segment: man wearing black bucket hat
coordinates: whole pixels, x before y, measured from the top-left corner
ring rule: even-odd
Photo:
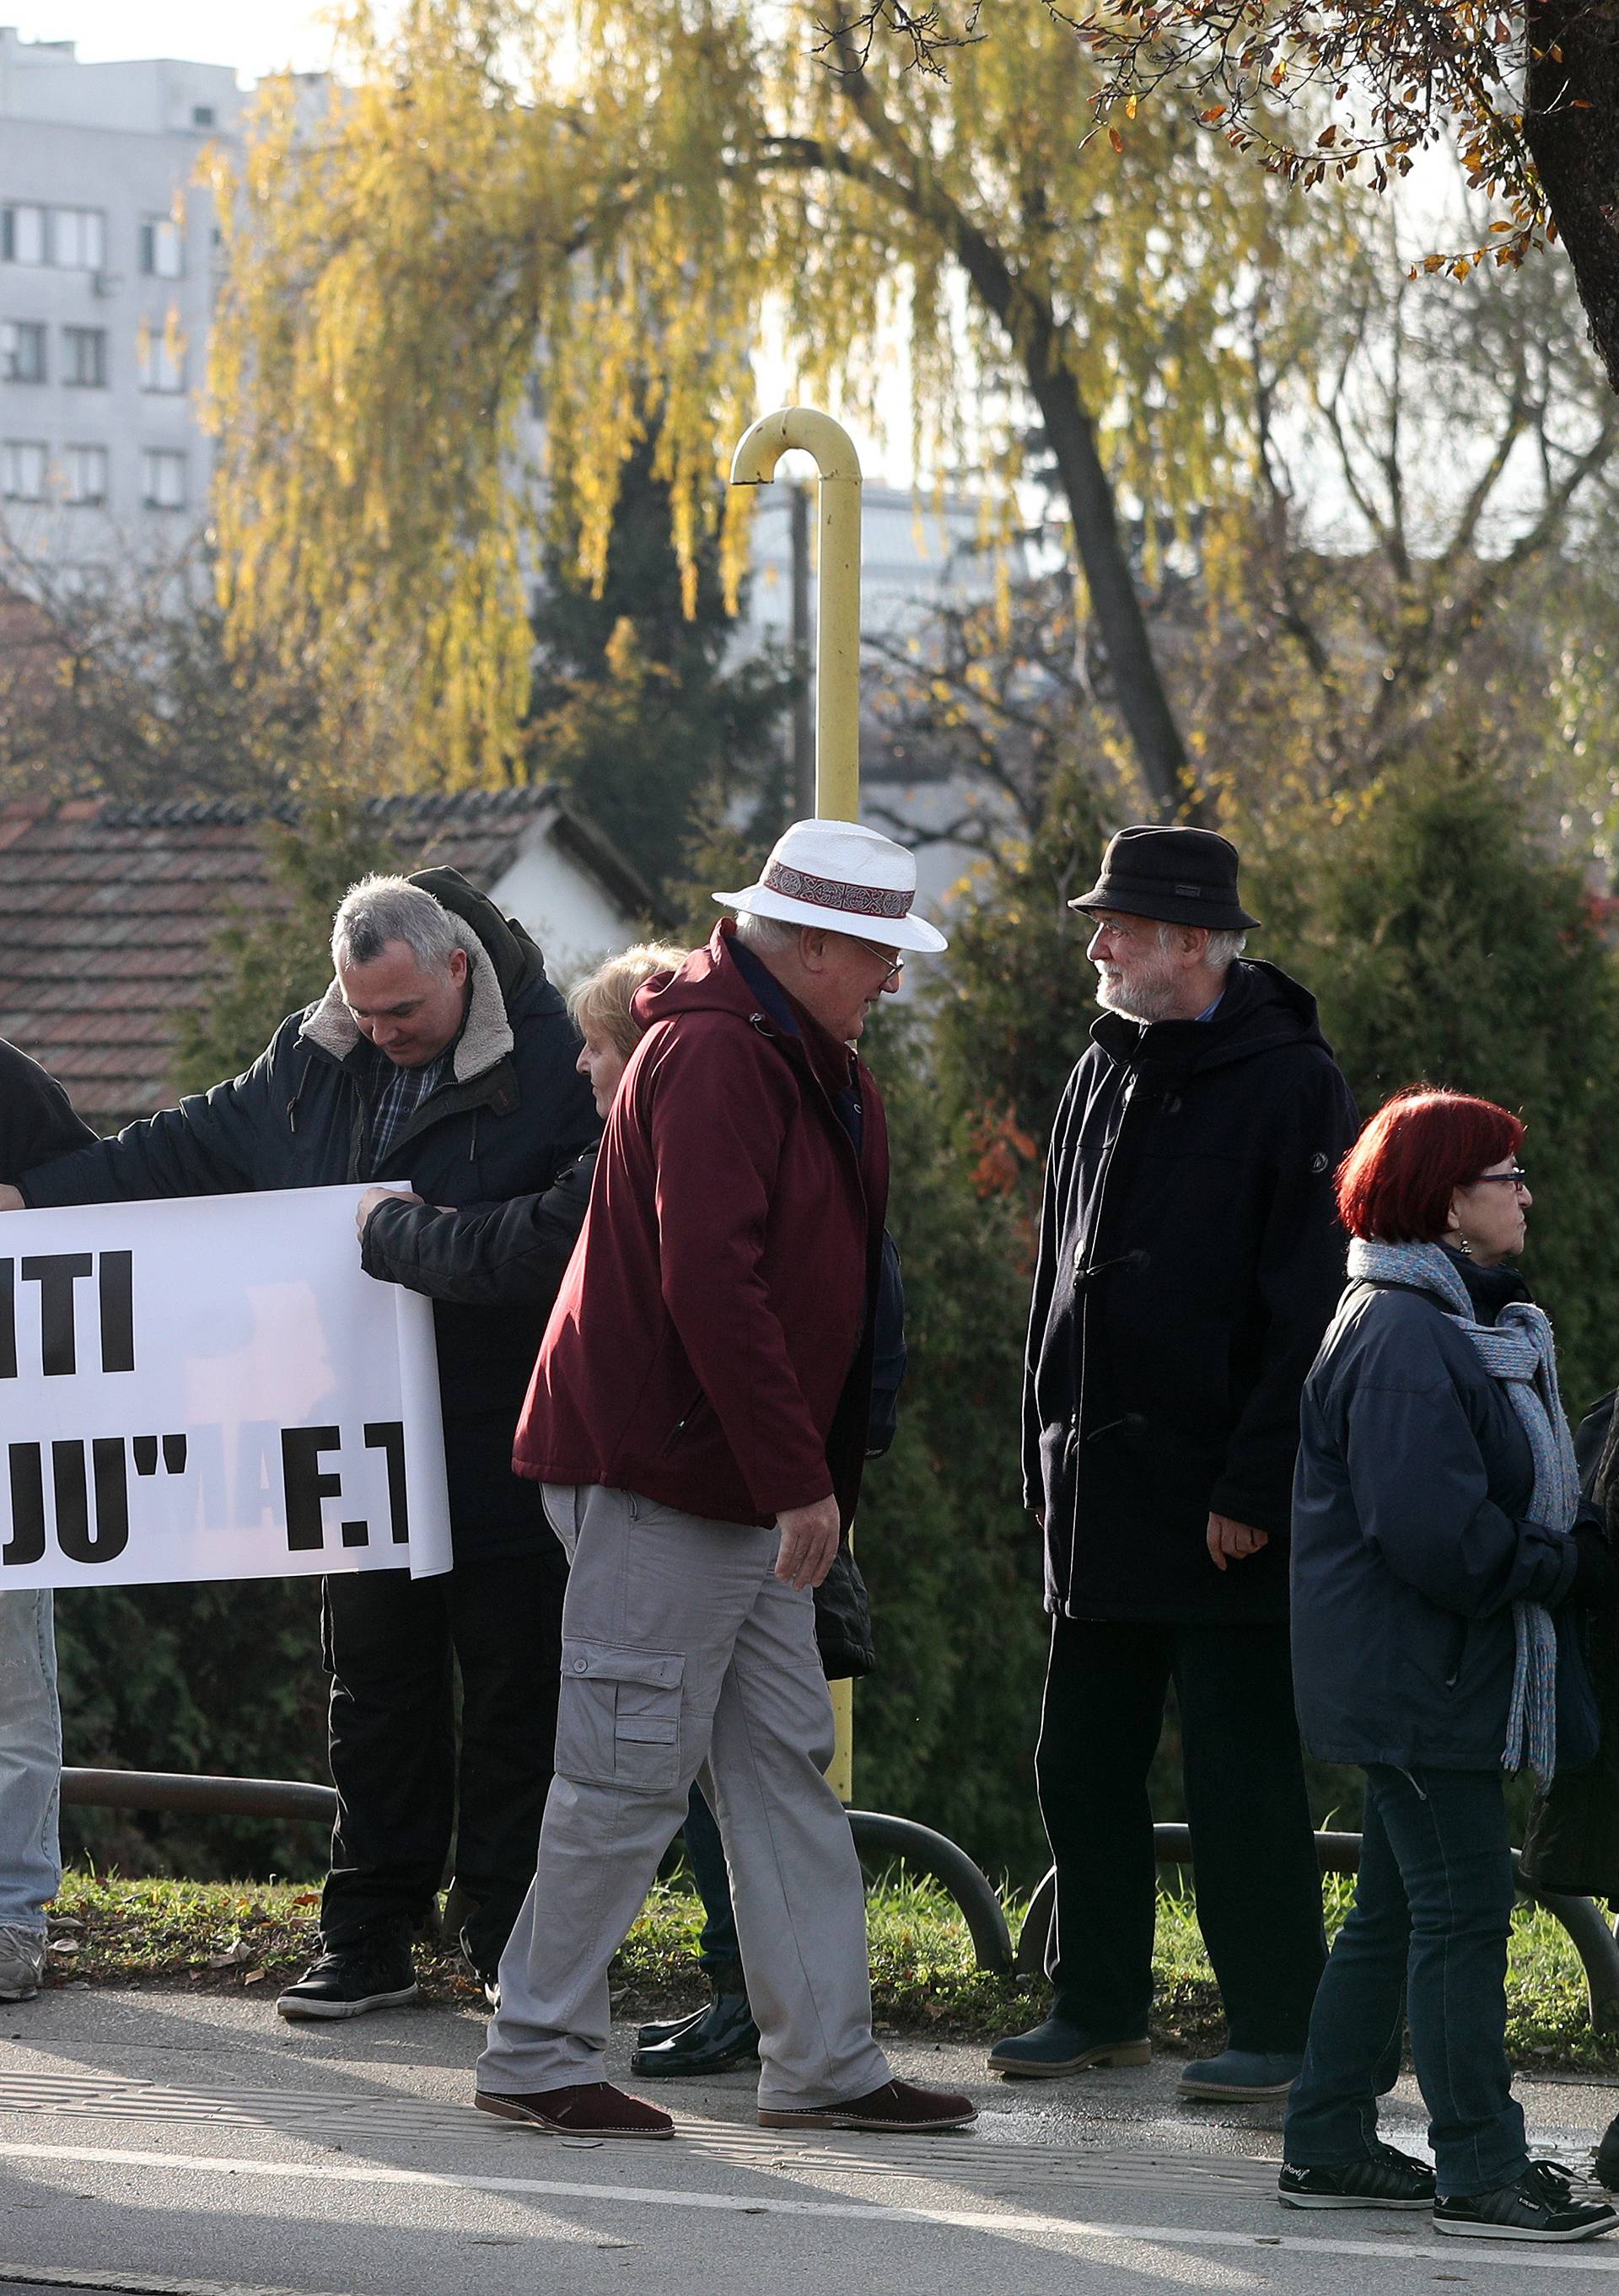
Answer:
[[[994,2047],[991,2068],[1025,2079],[1147,2061],[1155,1873],[1146,1781],[1172,1683],[1179,1712],[1198,1916],[1228,2012],[1229,2047],[1182,2074],[1181,2094],[1231,2099],[1283,2095],[1298,2071],[1323,1953],[1319,1879],[1293,1706],[1287,1632],[1287,1526],[1301,1388],[1342,1287],[1345,1256],[1333,1202],[1333,1174],[1357,1131],[1353,1101],[1318,1026],[1315,998],[1276,967],[1241,957],[1254,919],[1239,903],[1236,848],[1209,831],[1139,825],[1112,839],[1097,886],[1069,905],[1089,918],[1102,1013],[1058,1110],[1050,1148],[1025,1371],[1023,1440],[1026,1497],[1043,1522],[1053,1637],[1037,1770],[1058,1886],[1048,1962],[1056,1996],[1047,2021]]]

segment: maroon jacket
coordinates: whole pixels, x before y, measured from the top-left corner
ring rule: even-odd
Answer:
[[[653,977],[635,1000],[646,1030],[627,1069],[603,1139],[584,1226],[547,1324],[516,1437],[515,1471],[540,1481],[626,1488],[691,1514],[768,1527],[781,1511],[835,1495],[847,1527],[858,1496],[870,1398],[871,1316],[880,1260],[889,1168],[883,1103],[869,1071],[799,1006],[800,1036],[786,1035],[766,1013],[728,952],[729,920],[676,972]],[[863,1111],[859,1157],[831,1096],[854,1082]]]

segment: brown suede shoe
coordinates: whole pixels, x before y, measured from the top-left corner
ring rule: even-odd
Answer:
[[[966,2128],[978,2119],[978,2110],[966,2095],[930,2090],[895,2079],[865,2096],[841,2103],[810,2109],[759,2108],[759,2125],[772,2128],[816,2128],[898,2133],[923,2133]]]
[[[675,2131],[670,2115],[652,2104],[606,2083],[594,2083],[522,2095],[475,2094],[474,2107],[495,2116],[575,2136],[652,2139],[671,2138]]]

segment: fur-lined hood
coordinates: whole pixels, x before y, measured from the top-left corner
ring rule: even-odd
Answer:
[[[465,1084],[487,1073],[511,1054],[515,1039],[496,964],[478,931],[447,901],[440,899],[457,943],[469,955],[471,989],[464,1024],[455,1050],[452,1070],[456,1083]],[[361,1040],[361,1032],[346,1006],[339,982],[334,978],[323,998],[306,1016],[299,1033],[340,1061],[346,1060]],[[423,873],[412,881],[439,898],[440,885],[425,880],[451,878],[456,873],[442,870]],[[481,899],[461,880],[457,884],[476,901]],[[491,910],[509,936],[511,928]]]

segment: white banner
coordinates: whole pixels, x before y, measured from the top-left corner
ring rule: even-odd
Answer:
[[[0,1213],[0,1589],[286,1577],[406,1566],[417,1577],[450,1569],[450,1534],[431,1307],[424,1298],[363,1274],[353,1218],[363,1187],[349,1186]]]

